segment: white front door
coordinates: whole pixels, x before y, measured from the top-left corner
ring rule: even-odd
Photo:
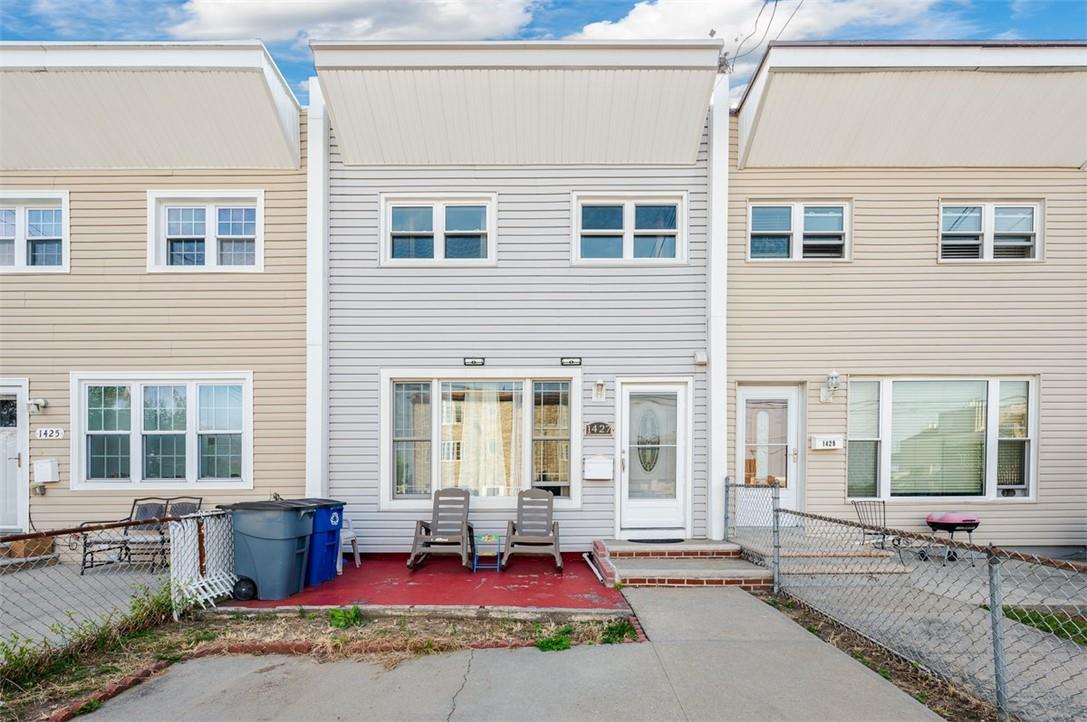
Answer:
[[[618,431],[620,452],[620,536],[639,536],[686,537],[689,482],[688,383],[627,383],[620,384],[621,404],[621,426]]]
[[[737,467],[736,477],[744,485],[767,485],[774,480],[780,487],[780,504],[782,508],[797,509],[799,480],[798,472],[800,455],[798,422],[799,390],[794,386],[766,387],[740,386],[737,395]],[[770,524],[769,508],[765,493],[749,493],[739,490],[736,507],[737,525]]]
[[[24,531],[26,508],[29,501],[27,497],[28,491],[24,483],[25,467],[28,461],[24,447],[26,435],[20,424],[25,424],[25,414],[20,412],[25,406],[23,389],[16,387],[0,386],[0,532]]]

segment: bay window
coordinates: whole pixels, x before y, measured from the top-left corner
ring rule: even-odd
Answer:
[[[848,496],[858,498],[954,497],[959,498],[1020,498],[1033,496],[1031,471],[1035,466],[1035,391],[1032,379],[925,379],[853,380],[849,383],[847,478]]]
[[[149,488],[183,488],[197,485],[212,488],[251,487],[252,481],[251,380],[249,374],[225,374],[203,373],[186,375],[125,373],[121,374],[72,374],[72,488],[123,488],[128,485]]]
[[[574,499],[579,491],[573,459],[575,455],[580,375],[548,372],[527,376],[489,371],[485,372],[428,374],[383,372],[383,503],[389,505],[426,504],[436,488],[465,488],[483,506],[513,506],[519,490],[535,487],[551,491],[558,499]]]

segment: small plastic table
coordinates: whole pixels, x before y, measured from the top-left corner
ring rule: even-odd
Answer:
[[[476,534],[474,538],[473,573],[480,569],[501,571],[501,560],[502,534]],[[493,559],[493,563],[487,560]]]

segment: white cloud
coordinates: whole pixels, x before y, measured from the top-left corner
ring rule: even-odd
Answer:
[[[177,8],[155,0],[35,0],[23,20],[27,24],[36,21],[49,28],[60,38],[83,39],[90,37],[105,37],[122,40],[138,40],[156,34],[161,25],[170,21]]]
[[[179,38],[240,38],[255,37],[270,42],[294,41],[303,44],[311,38],[339,40],[366,39],[392,40],[423,39],[440,40],[501,38],[515,34],[531,20],[534,0],[187,0],[181,8],[178,20],[167,29],[170,34]]]
[[[713,28],[734,63],[734,73],[731,81],[733,98],[737,99],[759,61],[768,42],[773,40],[867,38],[880,37],[913,38],[925,37],[930,39],[967,36],[978,29],[959,14],[966,6],[949,8],[937,0],[805,0],[797,11],[799,0],[785,0],[767,5],[756,23],[763,0],[643,0],[635,5],[626,16],[616,21],[602,21],[589,24],[571,37],[592,39],[675,38],[705,38]]]

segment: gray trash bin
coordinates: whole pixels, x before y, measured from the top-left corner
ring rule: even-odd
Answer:
[[[315,510],[311,505],[288,501],[252,501],[222,506],[232,513],[234,539],[235,574],[240,578],[235,587],[235,596],[240,599],[281,600],[302,590]]]

